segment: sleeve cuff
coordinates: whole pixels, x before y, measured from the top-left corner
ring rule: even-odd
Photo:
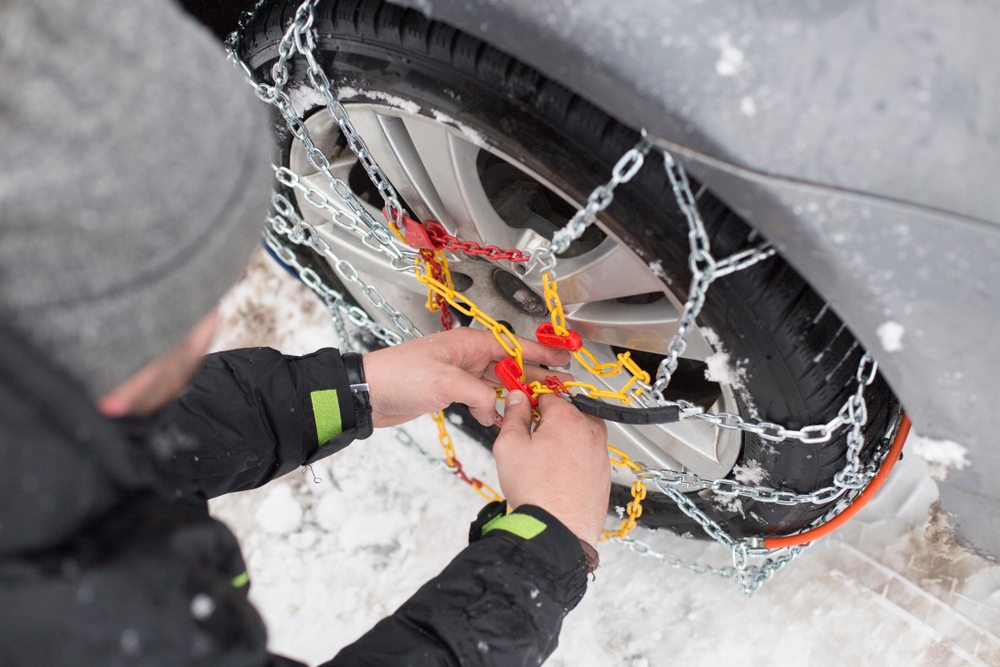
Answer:
[[[485,506],[470,528],[470,543],[485,540],[499,539],[520,544],[513,554],[525,567],[540,567],[546,570],[548,577],[558,582],[560,590],[564,591],[567,605],[572,609],[585,594],[589,560],[579,539],[559,520],[541,507],[530,505],[521,505],[513,512],[507,514],[507,502],[495,501]]]
[[[296,376],[296,385],[305,418],[304,462],[310,463],[329,454],[343,449],[353,441],[356,430],[356,420],[346,371],[339,351],[332,348],[324,348],[304,357],[292,358]]]

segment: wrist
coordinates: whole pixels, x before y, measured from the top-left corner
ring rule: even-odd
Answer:
[[[527,506],[539,507],[553,517],[582,543],[588,544],[591,548],[595,547],[601,528],[593,528],[593,521],[581,516],[571,509],[562,509],[557,502],[546,502],[542,500],[525,500],[512,506],[515,513],[520,507]]]
[[[343,360],[351,395],[351,401],[354,412],[354,424],[356,431],[356,439],[366,439],[372,435],[373,429],[372,410],[369,387],[366,376],[362,355],[355,353],[346,353],[341,355]]]

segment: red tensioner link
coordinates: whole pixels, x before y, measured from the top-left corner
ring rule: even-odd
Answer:
[[[402,227],[401,231],[407,244],[416,249],[437,251],[443,249],[466,254],[475,257],[484,257],[490,260],[506,260],[512,262],[527,262],[531,257],[526,255],[516,248],[504,249],[494,245],[483,246],[473,241],[462,241],[450,233],[438,222],[431,220],[421,222],[409,216],[404,213],[402,217]],[[382,209],[388,220],[389,214],[387,210]]]
[[[532,407],[537,407],[538,403],[538,399],[529,385],[521,379],[523,374],[521,368],[513,358],[508,357],[496,363],[495,372],[497,377],[509,392],[517,390],[522,391],[528,398]]]
[[[405,214],[402,215],[402,227],[401,232],[407,244],[415,249],[436,251],[441,249],[445,246],[433,238],[423,223]],[[387,210],[383,208],[383,213],[388,216]]]
[[[579,351],[582,347],[582,339],[579,333],[569,329],[567,334],[563,335],[556,334],[553,325],[549,322],[545,322],[537,328],[535,334],[539,343],[548,347],[566,350],[573,352]]]

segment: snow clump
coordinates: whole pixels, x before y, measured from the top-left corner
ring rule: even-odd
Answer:
[[[956,442],[948,440],[938,440],[921,436],[911,433],[906,444],[906,450],[924,459],[927,463],[930,476],[938,481],[944,481],[949,469],[961,470],[969,465],[966,448]]]
[[[900,324],[891,320],[884,322],[877,328],[876,332],[879,337],[882,347],[888,352],[898,352],[903,348],[902,339],[905,333],[905,328]]]
[[[716,72],[719,76],[730,77],[737,75],[745,66],[745,60],[743,52],[732,42],[731,36],[727,33],[724,33],[714,40],[713,44],[719,51],[719,57],[715,65]]]
[[[733,469],[734,478],[740,483],[750,485],[759,485],[764,482],[769,474],[757,460],[751,459],[746,461],[741,465],[736,465]]]
[[[273,489],[261,503],[256,513],[256,518],[259,526],[264,532],[275,535],[284,535],[298,530],[302,523],[302,508],[298,501],[293,497],[291,488],[287,485],[276,485]]]

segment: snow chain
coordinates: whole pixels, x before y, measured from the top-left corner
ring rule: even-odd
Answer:
[[[461,241],[436,224],[409,219],[394,188],[366,146],[315,57],[315,9],[320,0],[304,0],[278,44],[278,58],[270,70],[274,85],[254,80],[253,71],[237,54],[246,27],[262,3],[242,16],[238,29],[227,40],[229,58],[240,68],[260,99],[279,110],[291,134],[303,144],[309,161],[349,212],[334,206],[327,196],[286,167],[274,166],[277,183],[297,192],[311,205],[326,212],[335,226],[359,237],[366,246],[387,256],[394,271],[410,273],[428,288],[427,308],[438,313],[445,330],[453,325],[452,309],[486,327],[509,356],[505,383],[509,389],[523,389],[534,402],[538,394],[557,394],[589,410],[604,410],[625,419],[697,419],[721,429],[741,431],[772,442],[794,440],[803,445],[825,443],[847,427],[847,460],[830,485],[804,494],[745,484],[729,479],[707,479],[690,472],[648,468],[609,444],[610,464],[633,473],[632,497],[617,528],[604,530],[602,539],[620,543],[636,553],[694,573],[735,579],[748,597],[810,545],[767,550],[761,538],[732,538],[683,492],[705,490],[777,505],[832,504],[828,512],[809,527],[821,525],[843,511],[876,474],[889,450],[883,444],[866,466],[860,460],[867,414],[864,392],[877,375],[876,362],[865,352],[856,371],[856,389],[831,421],[795,429],[726,412],[710,413],[688,401],[663,398],[713,281],[749,267],[776,254],[767,242],[720,260],[714,257],[685,170],[669,151],[642,139],[615,164],[608,182],[595,188],[581,208],[548,244],[529,252]],[[557,255],[578,239],[613,200],[615,189],[638,174],[651,151],[660,155],[677,204],[687,221],[691,283],[676,331],[653,378],[636,364],[625,351],[614,362],[600,363],[567,327],[556,280]],[[337,334],[347,347],[358,347],[347,331],[346,322],[387,346],[422,335],[405,314],[394,308],[375,286],[365,283],[352,263],[339,257],[286,197],[276,192],[272,197],[273,211],[263,235],[267,246],[326,302]],[[578,363],[595,377],[629,376],[622,388],[614,392],[583,381],[562,382],[551,376],[545,383],[524,381],[521,345],[513,333],[453,287],[445,251],[520,264],[519,276],[540,275],[550,321],[539,328],[538,335],[571,352]],[[385,202],[384,221],[374,218],[343,181],[334,175],[329,161],[294,110],[285,87],[290,78],[290,60],[297,55],[304,59],[308,80]],[[685,562],[673,554],[658,551],[629,535],[642,515],[648,482],[670,499],[712,538],[730,550],[733,565],[720,568]],[[358,286],[368,303],[387,317],[393,329],[383,327],[298,260],[284,240],[310,248],[327,260],[344,283]],[[483,481],[467,475],[457,457],[442,412],[433,413],[444,455],[442,460],[425,453],[404,429],[397,428],[396,438],[435,465],[462,479],[489,501],[500,496]]]

